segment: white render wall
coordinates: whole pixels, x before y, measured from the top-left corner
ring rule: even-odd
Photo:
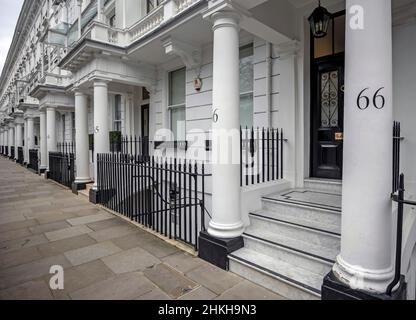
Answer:
[[[394,118],[401,122],[402,135],[405,139],[401,142],[401,167],[405,175],[406,195],[416,198],[416,103],[416,64],[415,60],[416,54],[416,23],[400,26],[393,28],[393,90],[394,112]]]

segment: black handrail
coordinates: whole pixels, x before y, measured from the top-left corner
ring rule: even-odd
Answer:
[[[404,175],[403,173],[399,175],[398,190],[397,194],[392,194],[390,199],[398,204],[397,221],[397,231],[396,244],[395,267],[395,275],[393,280],[388,286],[386,291],[387,295],[391,295],[394,288],[399,282],[401,277],[401,262],[402,254],[401,256],[402,246],[403,220],[403,209],[405,204],[409,205],[416,206],[416,202],[404,199],[404,190],[405,192],[404,184]]]

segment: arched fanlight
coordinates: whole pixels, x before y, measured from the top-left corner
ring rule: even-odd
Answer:
[[[308,19],[311,29],[312,33],[315,38],[321,38],[326,36],[328,30],[329,22],[331,19],[331,15],[323,6],[322,8],[321,4],[319,0],[319,5],[313,12]]]

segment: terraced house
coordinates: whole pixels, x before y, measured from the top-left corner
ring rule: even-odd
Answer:
[[[88,195],[91,201],[136,221],[149,229],[193,248],[200,257],[291,299],[416,299],[416,204],[413,199],[416,195],[416,86],[416,1],[411,0],[115,0],[25,0],[0,80],[1,154],[37,173],[65,185],[75,193]]]

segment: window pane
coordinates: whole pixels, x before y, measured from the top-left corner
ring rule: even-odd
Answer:
[[[174,139],[180,141],[184,141],[186,138],[185,113],[185,107],[178,107],[180,108],[175,108],[171,109],[171,129],[174,135]]]
[[[172,72],[170,72],[169,77],[169,105],[177,105],[184,104],[185,102],[186,80],[186,70],[187,69],[183,68]]]
[[[253,70],[253,48],[252,44],[247,46],[240,48],[240,93],[244,93],[253,91],[253,79],[254,75]]]
[[[148,90],[144,87],[142,89],[142,100],[146,100],[150,99],[150,94]]]
[[[341,15],[343,16],[336,17],[334,20],[334,33],[335,31],[334,38],[334,47],[335,53],[345,52],[345,15]]]
[[[332,28],[332,20],[330,20],[328,28],[328,32],[326,36],[322,38],[314,38],[314,57],[317,58],[333,54],[332,41],[332,33],[333,35]]]
[[[251,127],[253,124],[253,94],[245,94],[247,95],[242,95],[240,98],[240,123],[243,128],[247,127]]]
[[[121,120],[121,96],[119,95],[115,95],[115,106],[114,110],[115,110],[114,116],[114,120]]]

